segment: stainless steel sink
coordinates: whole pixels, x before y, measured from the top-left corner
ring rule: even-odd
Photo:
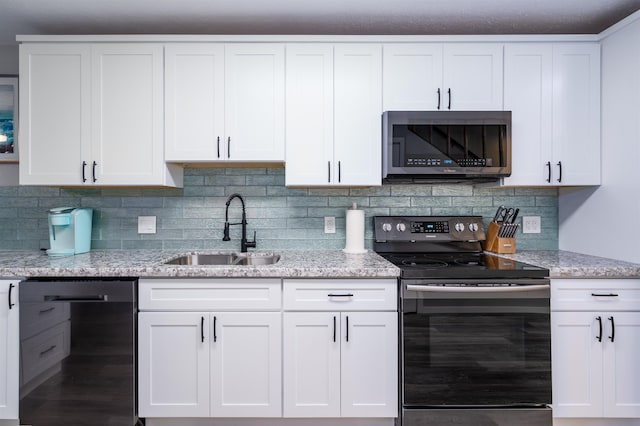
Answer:
[[[247,266],[268,265],[277,263],[280,259],[280,255],[271,253],[218,253],[214,254],[198,253],[192,253],[176,257],[164,263],[168,265],[243,265]]]

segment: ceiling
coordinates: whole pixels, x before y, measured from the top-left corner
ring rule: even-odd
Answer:
[[[415,34],[419,35],[464,34],[596,34],[640,8],[640,0],[0,0],[0,43],[14,43],[16,34],[300,34]]]

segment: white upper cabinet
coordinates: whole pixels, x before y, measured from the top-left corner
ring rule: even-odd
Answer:
[[[165,79],[166,141],[167,161],[184,162],[238,161],[284,161],[284,46],[280,44],[216,44],[204,43],[200,44],[170,44],[166,46]]]
[[[490,43],[416,44],[412,43],[384,44],[384,55],[383,110],[503,110],[503,105],[503,45]]]
[[[512,175],[504,180],[504,185],[551,185],[560,186],[583,185],[598,185],[600,181],[600,62],[599,44],[594,43],[571,43],[563,44],[531,43],[515,44],[505,46],[504,108],[512,111]]]
[[[165,46],[165,145],[167,161],[217,161],[225,158],[224,131],[224,44],[170,44]]]
[[[286,184],[290,186],[381,186],[382,53],[380,45],[362,44],[289,44],[287,48],[286,70],[287,74],[286,98],[287,108],[286,131],[287,146],[286,155]]]
[[[20,142],[20,164],[19,171],[21,184],[45,184],[78,185],[83,183],[83,172],[87,180],[90,157],[91,95],[90,91],[91,47],[86,44],[22,44],[20,48]]]
[[[163,144],[163,51],[161,45],[128,43],[108,44],[23,44],[20,48],[20,64],[21,86],[26,92],[21,94],[21,127],[25,134],[21,135],[20,184],[39,185],[181,185],[182,174],[165,166]]]

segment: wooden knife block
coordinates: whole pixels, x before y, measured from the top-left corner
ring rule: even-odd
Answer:
[[[507,254],[511,254],[516,252],[516,243],[515,238],[502,238],[498,237],[498,233],[500,229],[500,225],[495,222],[491,221],[487,230],[486,234],[486,238],[484,242],[484,250],[496,253]]]

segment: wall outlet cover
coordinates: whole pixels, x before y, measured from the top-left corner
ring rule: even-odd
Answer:
[[[335,217],[333,216],[326,216],[328,217],[324,217],[324,232],[327,233],[336,233],[336,226]]]
[[[138,234],[156,234],[156,216],[138,216]]]
[[[522,230],[523,234],[530,233],[541,233],[541,216],[522,216]]]

